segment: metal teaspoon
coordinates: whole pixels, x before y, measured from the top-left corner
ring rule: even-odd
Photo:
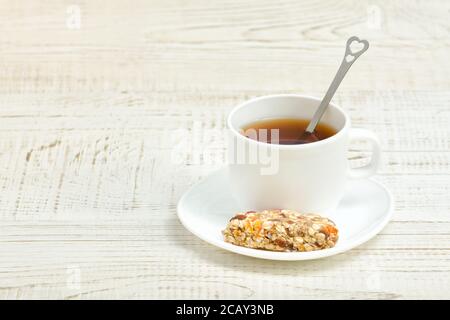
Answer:
[[[302,143],[307,143],[317,141],[319,140],[314,133],[315,128],[323,115],[331,100],[344,77],[352,65],[361,54],[365,52],[368,48],[369,44],[367,40],[361,40],[355,36],[351,36],[347,41],[345,54],[340,66],[333,80],[319,106],[311,120],[305,131],[302,135],[300,139]],[[352,51],[351,46],[353,42],[364,45],[361,49]]]

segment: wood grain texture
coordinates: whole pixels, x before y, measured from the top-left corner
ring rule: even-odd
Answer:
[[[264,0],[186,1],[100,1],[23,1],[0,2],[0,291],[1,299],[50,298],[78,299],[101,298],[220,298],[311,299],[322,298],[379,299],[450,298],[450,47],[449,1],[268,1]],[[340,87],[334,100],[350,113],[354,126],[371,129],[379,135],[383,150],[383,165],[376,179],[390,188],[396,201],[393,221],[371,241],[351,251],[323,260],[303,262],[278,262],[257,260],[233,254],[208,245],[185,230],[176,217],[176,202],[188,187],[224,163],[224,127],[226,116],[233,106],[253,96],[275,93],[304,93],[321,97],[338,66],[347,37],[354,34],[370,39],[371,48],[354,67]],[[367,157],[365,145],[354,145],[348,154],[356,164]],[[73,4],[80,10],[80,29],[70,26]]]

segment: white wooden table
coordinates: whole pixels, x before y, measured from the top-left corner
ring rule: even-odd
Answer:
[[[269,0],[181,1],[76,1],[17,1],[0,3],[0,284],[0,299],[46,298],[84,299],[101,298],[238,298],[291,299],[344,298],[394,299],[405,298],[450,298],[450,3],[446,1],[275,1]],[[176,202],[188,187],[224,163],[224,143],[220,140],[213,143],[205,139],[210,132],[224,132],[224,119],[233,106],[253,96],[276,93],[301,93],[322,96],[342,58],[344,42],[352,34],[371,40],[371,49],[355,64],[333,100],[349,111],[354,125],[374,130],[382,140],[383,166],[377,179],[390,188],[395,198],[394,218],[377,237],[352,251],[326,259],[306,262],[273,262],[244,257],[218,249],[196,238],[182,227],[176,216]],[[213,159],[197,158],[198,153],[213,155]],[[358,159],[362,153],[355,149],[349,155]],[[200,140],[205,149],[188,144]]]

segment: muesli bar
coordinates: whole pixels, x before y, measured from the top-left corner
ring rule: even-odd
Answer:
[[[237,245],[251,248],[275,251],[311,251],[324,249],[334,247],[338,239],[338,230],[335,225],[330,219],[314,214],[301,214],[292,210],[277,210],[251,211],[236,214],[229,222],[226,228],[223,232],[224,241]]]

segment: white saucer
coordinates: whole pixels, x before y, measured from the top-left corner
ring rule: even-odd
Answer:
[[[328,213],[319,213],[329,218],[335,222],[339,230],[339,240],[334,248],[309,252],[276,252],[246,248],[224,242],[221,233],[229,220],[239,209],[231,195],[226,167],[211,174],[202,181],[192,187],[183,195],[178,204],[178,216],[182,224],[191,232],[203,240],[218,247],[237,253],[258,258],[277,260],[306,260],[322,258],[347,251],[367,241],[380,232],[390,219],[392,212],[392,198],[388,190],[376,181],[366,179],[350,181],[347,186],[347,190],[337,209]]]

